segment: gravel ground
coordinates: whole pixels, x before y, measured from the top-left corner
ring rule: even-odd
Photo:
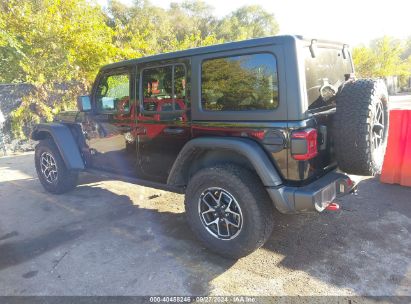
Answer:
[[[358,194],[343,197],[341,212],[303,215],[277,215],[273,234],[265,246],[249,256],[237,261],[227,260],[209,252],[195,239],[188,226],[183,213],[183,196],[119,181],[105,180],[87,175],[82,176],[80,187],[67,194],[58,196],[45,193],[35,174],[32,152],[19,155],[0,158],[0,295],[345,295],[411,295],[411,188],[382,184],[371,178],[360,181]]]

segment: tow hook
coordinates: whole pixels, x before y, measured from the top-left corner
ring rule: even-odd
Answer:
[[[330,203],[329,203],[325,209],[329,211],[336,211],[340,210],[340,205],[338,203],[332,202]]]

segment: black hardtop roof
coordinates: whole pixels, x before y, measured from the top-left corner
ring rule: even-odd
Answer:
[[[240,41],[195,48],[179,51],[166,53],[127,60],[109,64],[102,67],[101,70],[107,70],[115,68],[119,68],[140,63],[155,61],[169,60],[199,55],[231,50],[248,48],[273,44],[293,44],[296,40],[304,41],[308,43],[312,41],[312,39],[298,35],[279,35],[277,36],[272,36],[261,38],[257,38]],[[344,44],[339,42],[314,39],[319,43],[338,46],[343,46]]]

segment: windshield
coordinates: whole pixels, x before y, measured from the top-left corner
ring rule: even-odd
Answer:
[[[314,59],[311,55],[310,49],[307,46],[304,50],[306,83],[309,110],[317,109],[322,107],[335,105],[335,99],[333,98],[339,87],[345,80],[345,74],[353,73],[351,62],[351,55],[344,59],[342,49],[335,49],[318,47],[315,51],[315,55]]]

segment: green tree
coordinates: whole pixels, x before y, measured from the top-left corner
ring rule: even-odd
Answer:
[[[277,34],[279,30],[279,26],[273,14],[266,12],[261,6],[255,5],[245,6],[236,10],[221,20],[217,27],[217,38],[226,41],[234,41],[273,35]]]
[[[8,83],[21,81],[24,74],[24,72],[19,64],[20,60],[25,57],[22,51],[22,46],[19,42],[16,36],[15,36],[7,30],[7,26],[5,20],[1,18],[0,21],[0,82],[4,82]]]
[[[211,8],[201,1],[186,1],[181,4],[172,3],[169,9],[164,9],[154,6],[148,1],[136,1],[133,6],[129,7],[115,0],[109,1],[108,12],[112,17],[109,24],[113,29],[115,33],[114,40],[115,46],[123,52],[122,57],[138,57],[156,54],[160,53],[213,44],[220,42],[215,36],[212,26]]]
[[[404,56],[405,49],[404,46],[404,42],[387,36],[371,41],[370,47],[361,46],[353,49],[353,58],[358,76],[363,77],[376,77],[399,76],[403,79],[411,74],[411,69],[410,60]]]
[[[230,41],[276,34],[278,30],[278,25],[272,14],[268,14],[259,6],[244,7],[221,19],[213,17],[213,9],[202,0],[186,0],[180,3],[172,3],[168,9],[157,7],[147,0],[137,0],[129,7],[116,0],[111,0],[106,11],[91,0],[9,0],[0,2],[0,82],[24,82],[34,84],[35,90],[28,96],[24,97],[20,107],[12,113],[14,134],[17,138],[28,134],[31,125],[42,120],[50,121],[59,111],[75,107],[75,96],[86,91],[101,66],[110,62],[178,50]],[[57,94],[58,98],[51,98]]]
[[[369,48],[367,47],[362,46],[353,49],[353,53],[352,53],[354,65],[356,70],[357,75],[364,78],[370,78],[374,76],[375,76],[375,72],[377,63],[377,59],[374,52]]]
[[[16,136],[22,137],[25,125],[37,122],[42,119],[51,120],[54,114],[61,110],[73,106],[75,99],[73,93],[83,90],[94,77],[99,67],[103,64],[110,62],[115,52],[112,42],[113,30],[106,25],[106,17],[98,6],[92,5],[85,0],[39,0],[27,1],[9,0],[0,4],[0,56],[2,81],[13,82],[28,82],[34,84],[36,88],[33,93],[23,99],[21,106],[12,113],[13,121],[13,130]],[[61,99],[57,100],[50,99],[50,92],[58,90],[55,84],[68,83],[71,89],[62,91]]]

